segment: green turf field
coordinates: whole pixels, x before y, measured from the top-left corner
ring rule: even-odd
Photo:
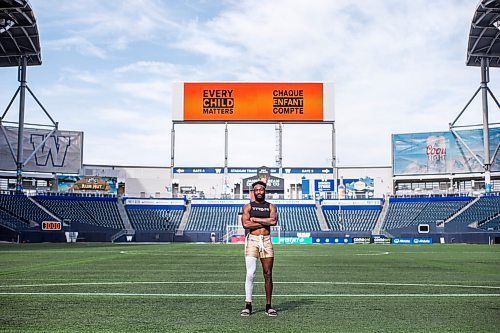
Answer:
[[[268,318],[263,311],[265,301],[261,267],[257,270],[253,316],[245,319],[238,316],[244,302],[244,263],[241,245],[183,244],[138,245],[125,244],[0,244],[0,332],[293,332],[500,332],[500,247],[484,245],[286,245],[275,246],[274,295],[273,303],[280,315],[276,318]]]

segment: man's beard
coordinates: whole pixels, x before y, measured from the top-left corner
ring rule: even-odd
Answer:
[[[260,194],[260,198],[258,195],[255,195],[255,200],[261,202],[265,201],[265,193],[261,195]]]

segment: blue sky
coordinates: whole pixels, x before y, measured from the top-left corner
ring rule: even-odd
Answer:
[[[28,69],[28,84],[63,130],[84,131],[84,164],[170,166],[171,94],[172,82],[187,81],[297,82],[302,81],[334,82],[335,86],[336,149],[339,166],[391,165],[391,133],[445,131],[479,86],[480,69],[464,66],[471,18],[479,1],[461,0],[414,0],[305,1],[301,0],[249,1],[71,0],[31,0],[41,37],[43,65]],[[176,129],[176,166],[222,166],[224,162],[224,128],[220,125],[178,125]],[[301,126],[284,124],[284,166],[330,166],[331,146],[330,126],[314,125]],[[230,125],[229,130],[229,165],[234,166],[275,166],[275,133],[273,125]],[[0,82],[0,106],[6,106],[18,86],[16,68],[3,68]],[[462,123],[479,123],[483,120],[478,99],[465,114]],[[44,121],[43,113],[32,102],[28,104],[26,121]],[[500,69],[492,69],[490,88],[500,97]],[[491,122],[500,120],[498,109],[490,103]],[[9,117],[17,118],[15,110],[10,110]]]

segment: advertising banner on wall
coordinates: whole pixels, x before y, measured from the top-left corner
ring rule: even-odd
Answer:
[[[272,237],[272,243],[275,244],[312,244],[313,242],[311,237],[295,237],[289,236],[291,237],[286,236],[288,237],[280,237],[282,238],[276,237]]]
[[[357,197],[361,196],[364,197],[369,196],[367,197],[372,197],[374,193],[374,179],[370,177],[366,176],[367,177],[361,177],[357,179],[344,179],[345,190],[348,197]]]
[[[348,244],[352,243],[352,238],[348,237],[317,237],[313,239],[313,243],[316,244]]]
[[[186,121],[256,121],[260,122],[313,121],[333,121],[333,85],[324,83],[280,83],[262,82],[258,83],[240,82],[192,82],[179,85],[174,85],[173,120]]]
[[[92,192],[116,194],[117,192],[117,177],[107,177],[85,176],[58,176],[58,192],[64,192],[77,193]]]
[[[433,242],[432,238],[429,237],[425,238],[414,238],[406,237],[404,238],[396,238],[392,239],[392,244],[405,244],[409,245],[424,244],[433,244]]]
[[[481,164],[484,160],[483,133],[483,129],[475,129],[473,130],[456,131],[464,142],[472,151],[477,156],[481,163],[477,160],[460,140],[451,132],[434,132],[402,134],[395,134],[392,136],[393,148],[393,171],[395,175],[436,174],[484,172],[484,170]],[[497,146],[500,144],[500,127],[495,128],[490,128],[490,150],[492,156]],[[500,154],[498,154],[491,167],[491,171],[500,171]]]
[[[83,132],[69,131],[55,131],[36,152],[32,158],[24,165],[23,170],[31,172],[66,173],[80,173],[82,164],[83,138]],[[3,126],[8,141],[3,133],[0,133],[0,170],[16,170],[16,164],[9,148],[9,143],[17,159],[18,128]],[[24,128],[23,151],[23,155],[25,160],[32,155],[36,148],[43,143],[50,131],[43,129],[34,129]]]
[[[184,199],[180,198],[162,199],[149,199],[143,198],[139,199],[135,198],[127,198],[125,201],[125,205],[151,206],[180,206],[178,205],[184,206],[185,202]]]
[[[278,177],[270,176],[267,182],[267,185],[266,190],[269,191],[284,191],[284,179]],[[252,184],[260,179],[256,176],[253,177],[251,177],[243,179],[243,184],[245,192],[246,191],[250,191]]]
[[[335,190],[334,181],[335,180],[325,180],[315,179],[314,182],[314,191],[317,192],[332,192]]]
[[[324,206],[376,206],[380,206],[383,204],[382,203],[381,199],[331,199],[321,200],[321,205]]]

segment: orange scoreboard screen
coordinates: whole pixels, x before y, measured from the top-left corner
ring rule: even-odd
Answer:
[[[213,82],[200,82],[196,83],[184,83],[183,90],[183,121],[263,121],[276,122],[297,121],[324,121],[323,88],[323,83],[247,83]]]
[[[41,225],[41,229],[45,231],[51,231],[58,230],[62,230],[62,222],[56,221],[43,221]]]

